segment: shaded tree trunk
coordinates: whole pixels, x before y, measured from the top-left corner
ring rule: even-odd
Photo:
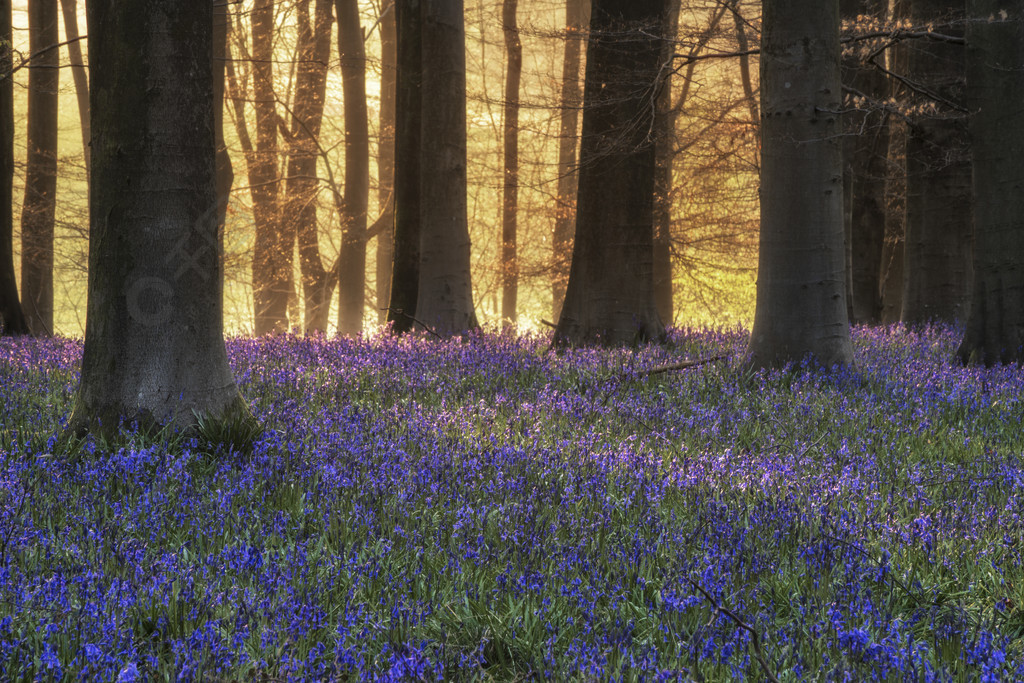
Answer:
[[[279,208],[280,180],[278,171],[277,116],[273,79],[274,0],[256,0],[251,16],[252,46],[253,100],[256,117],[256,146],[246,151],[246,157],[255,226],[255,237],[252,273],[256,334],[280,333],[288,330],[288,303],[292,287],[292,252],[295,244],[289,225],[281,220]]]
[[[906,143],[907,127],[905,119],[897,116],[888,118],[889,137],[885,184],[885,234],[883,247],[880,289],[882,300],[881,322],[888,325],[897,322],[901,319],[905,257],[906,181]],[[894,46],[890,66],[897,73],[907,73],[907,48],[905,42]],[[893,22],[910,21],[910,0],[892,0],[890,8]],[[904,96],[901,84],[894,82],[889,84],[891,94],[895,99]]]
[[[339,267],[339,301],[338,334],[354,336],[361,333],[365,302],[368,195],[369,191],[369,142],[365,79],[366,59],[357,0],[336,0],[339,29],[339,46],[344,96],[345,134],[345,191],[344,212],[342,216],[343,234]]]
[[[822,366],[849,365],[853,360],[845,297],[845,260],[843,215],[840,107],[841,103],[838,0],[764,0],[761,47],[761,231],[755,316],[748,353],[748,363],[754,367],[778,366],[810,356]]]
[[[582,103],[582,89],[580,83],[581,54],[589,21],[590,0],[566,0],[566,34],[563,58],[559,144],[556,214],[552,244],[552,313],[554,321],[559,319],[565,296],[571,261],[576,212],[576,198],[578,174],[577,161],[577,144],[580,110]]]
[[[320,157],[319,139],[325,102],[327,70],[330,54],[333,19],[332,0],[315,0],[313,23],[309,17],[310,0],[301,0],[295,7],[298,26],[298,58],[292,114],[290,147],[288,156],[285,207],[286,219],[291,222],[290,230],[297,235],[304,302],[304,328],[307,333],[327,331],[330,303],[335,283],[334,274],[324,267],[320,251],[316,200],[318,187],[317,164]]]
[[[518,276],[517,227],[519,174],[519,93],[523,60],[516,15],[518,0],[503,0],[503,27],[507,57],[504,111],[504,168],[501,271],[502,275],[502,320],[504,325],[514,327],[517,323]]]
[[[76,94],[83,145],[83,150],[87,183],[88,184],[91,154],[90,149],[90,142],[91,136],[90,127],[88,78],[81,46],[77,12],[76,0],[60,0],[66,36],[68,43],[69,60]]]
[[[234,176],[232,164],[224,138],[224,119],[226,62],[229,57],[228,40],[231,25],[227,3],[215,3],[213,10],[213,40],[212,63],[214,107],[214,122],[216,157],[216,210],[218,254],[220,261],[218,284],[218,290],[223,301],[224,290],[224,233],[227,213]]]
[[[0,209],[0,335],[21,335],[29,332],[22,310],[18,294],[13,251],[13,225],[14,119],[12,28],[11,23],[11,3],[5,3],[0,9],[0,137]]]
[[[904,289],[902,320],[913,325],[935,320],[950,322],[967,320],[972,274],[972,219],[971,170],[968,147],[966,118],[947,105],[939,105],[937,110],[919,115],[910,123],[906,148],[907,168]],[[964,46],[918,38],[908,46],[908,73],[910,78],[953,105],[962,106],[964,82]],[[963,36],[964,3],[947,0],[911,0],[911,19],[915,25],[929,25],[933,30],[946,35]],[[922,97],[917,99],[926,106],[933,104]]]
[[[681,0],[668,0],[667,16],[665,23],[667,40],[663,41],[660,63],[664,73],[655,116],[655,161],[653,258],[654,298],[659,317],[665,324],[670,324],[674,317],[674,302],[671,251],[671,215],[674,163],[676,155],[676,119],[679,109],[673,106],[671,61],[676,47],[674,40],[678,32]]]
[[[388,318],[394,333],[402,333],[411,330],[415,320],[419,280],[421,217],[420,170],[422,79],[422,4],[420,0],[409,0],[395,3],[397,34],[396,111],[395,156],[402,161],[396,166],[394,180],[394,249]]]
[[[185,428],[204,418],[250,419],[229,368],[222,335],[222,307],[216,285],[219,265],[215,219],[209,209],[216,202],[214,107],[212,76],[212,7],[199,12],[196,6],[151,0],[97,0],[88,4],[93,156],[88,309],[80,386],[69,428],[72,432],[116,433],[123,419],[147,426],[168,422]]]
[[[987,364],[1024,362],[1024,122],[1019,114],[1024,98],[1024,21],[1019,8],[1001,0],[968,0],[967,49],[966,56],[968,105],[973,114],[970,126],[973,160],[974,217],[976,234],[973,300],[964,338],[957,352],[961,360]]]
[[[846,197],[845,228],[848,247],[848,281],[847,302],[850,322],[871,325],[880,322],[882,313],[882,262],[885,234],[885,188],[889,133],[887,114],[872,104],[885,101],[888,96],[887,79],[881,71],[863,62],[860,54],[854,48],[843,57],[841,81],[848,92],[844,98],[847,110],[857,101],[870,98],[844,117],[844,175],[849,193]],[[886,16],[886,0],[840,0],[840,10],[844,21],[855,22],[860,15],[882,22]]]
[[[29,65],[27,156],[22,222],[21,286],[23,311],[31,334],[46,335],[53,333],[53,303],[54,227],[56,203],[58,86],[59,82],[58,13],[56,0],[30,0],[28,4],[31,61]]]
[[[422,98],[420,163],[425,172],[421,174],[420,197],[421,226],[419,283],[416,310],[417,321],[441,336],[459,334],[478,326],[473,304],[467,208],[466,109],[464,8],[462,0],[422,0],[422,88],[431,96]]]
[[[378,157],[378,208],[381,213],[381,222],[386,227],[377,234],[376,271],[378,322],[383,325],[387,320],[387,309],[390,303],[391,282],[394,254],[394,205],[392,195],[394,188],[395,158],[395,115],[397,52],[396,2],[392,1],[382,11],[380,22],[381,46],[381,70]]]
[[[653,285],[653,214],[655,149],[649,133],[653,129],[667,4],[665,0],[598,0],[593,3],[587,54],[576,228],[573,255],[565,301],[555,333],[554,345],[606,344],[617,345],[662,338],[665,330],[655,307]]]

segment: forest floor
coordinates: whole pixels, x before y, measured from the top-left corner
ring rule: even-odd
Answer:
[[[547,351],[547,339],[486,335],[448,342],[380,336],[357,341],[290,337],[228,340],[237,380],[265,431],[251,440],[225,426],[200,438],[124,434],[119,444],[86,441],[62,452],[57,438],[71,410],[82,344],[75,340],[0,340],[0,680],[598,680],[1024,680],[1024,372],[1020,367],[962,368],[954,362],[955,330],[855,329],[856,370],[826,373],[806,366],[756,373],[741,369],[745,331],[676,330],[669,345],[626,350]],[[649,373],[655,366],[721,355],[730,358],[692,368]],[[213,437],[235,437],[241,448],[210,446]]]

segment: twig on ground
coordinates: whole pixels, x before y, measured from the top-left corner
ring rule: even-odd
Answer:
[[[386,307],[381,309],[403,316],[411,320],[415,323],[421,326],[421,327],[432,335],[439,339],[444,340],[444,337],[438,333],[429,326],[420,320],[406,313],[403,310]]]
[[[775,683],[779,683],[778,679],[769,666],[763,652],[759,635],[756,629],[745,622],[730,609],[721,605],[699,584],[691,579],[686,580],[692,587],[703,595],[713,606],[715,610],[723,614],[729,618],[739,627],[748,632],[751,636],[755,651],[756,658],[769,680]]]

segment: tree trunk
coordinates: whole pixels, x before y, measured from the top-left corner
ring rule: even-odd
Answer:
[[[31,61],[29,65],[27,157],[22,222],[21,284],[23,310],[32,335],[48,335],[53,333],[53,302],[54,226],[56,205],[58,84],[59,65],[57,0],[30,0],[28,4]]]
[[[89,143],[91,138],[90,126],[88,78],[82,50],[78,25],[77,6],[76,0],[60,0],[72,74],[75,87],[83,145],[83,149],[87,186],[88,182],[91,156]]]
[[[519,93],[522,69],[522,50],[516,16],[518,0],[503,0],[503,27],[507,58],[504,112],[504,179],[503,194],[501,271],[502,275],[502,320],[504,325],[514,327],[517,323],[518,275],[517,226],[519,172]]]
[[[975,200],[975,250],[973,300],[965,335],[958,351],[961,360],[982,362],[987,365],[1024,362],[1024,122],[1019,115],[1024,96],[1024,20],[1018,7],[1006,12],[1006,0],[968,0],[967,49],[967,99],[970,111],[974,112],[970,125],[973,160],[973,185]]]
[[[667,40],[663,41],[660,61],[665,73],[658,98],[655,119],[655,161],[653,258],[654,298],[659,317],[665,324],[671,324],[674,317],[674,303],[671,252],[671,234],[673,170],[676,153],[676,119],[678,111],[672,104],[672,77],[671,62],[676,46],[674,40],[678,32],[681,0],[668,0],[667,17],[665,21]]]
[[[345,191],[344,214],[341,218],[344,230],[340,258],[338,333],[342,335],[356,336],[361,333],[365,303],[366,271],[367,219],[369,184],[369,142],[365,79],[366,59],[357,0],[336,0],[339,29],[339,46],[344,96],[345,134]]]
[[[880,289],[882,300],[881,323],[888,324],[899,322],[902,311],[902,304],[905,255],[906,185],[906,145],[907,127],[905,119],[899,115],[888,119],[889,136],[885,183],[885,232],[882,259]],[[907,73],[907,45],[905,41],[895,46],[890,58],[890,68],[897,73]],[[910,0],[891,0],[891,16],[894,23],[910,21]],[[904,90],[898,82],[893,82],[888,85],[893,99],[904,97]]]
[[[653,215],[655,147],[649,133],[653,129],[666,11],[666,0],[597,0],[593,5],[587,54],[576,229],[572,261],[565,301],[555,333],[554,345],[625,344],[662,338],[665,330],[655,307],[653,284]]]
[[[902,319],[905,323],[914,324],[937,320],[947,322],[966,321],[972,276],[972,220],[971,167],[968,151],[966,118],[947,105],[939,105],[937,112],[918,115],[910,124],[907,143],[906,233],[905,242],[905,284]],[[908,48],[908,77],[949,103],[959,106],[963,103],[964,71],[964,47],[943,41],[916,39]],[[929,25],[933,30],[946,35],[963,36],[964,3],[947,0],[911,0],[911,17],[915,26]],[[925,98],[917,98],[924,105],[930,104]]]
[[[820,366],[849,365],[853,360],[845,297],[844,246],[840,109],[841,103],[838,0],[766,0],[763,6],[761,56],[761,231],[755,316],[747,360],[752,367],[778,366],[812,356]]]
[[[222,307],[216,285],[219,267],[216,224],[210,209],[216,201],[214,107],[212,76],[212,10],[157,0],[97,0],[88,4],[93,156],[88,309],[80,388],[68,429],[79,434],[88,431],[114,435],[124,419],[147,427],[166,422],[187,428],[203,418],[228,419],[247,418],[247,410],[235,384],[228,362],[222,335]]]
[[[570,267],[575,227],[578,170],[577,165],[577,142],[580,110],[582,103],[582,89],[580,85],[581,54],[584,42],[584,32],[589,24],[590,0],[566,0],[566,33],[563,57],[556,213],[553,235],[552,270],[552,313],[554,321],[559,319],[565,296]]]
[[[421,216],[420,169],[422,78],[422,0],[408,0],[395,2],[397,34],[396,109],[395,157],[402,162],[396,166],[394,180],[394,249],[388,318],[394,333],[403,333],[412,329],[416,315],[419,281]]]
[[[318,187],[317,164],[320,157],[319,139],[325,102],[327,67],[330,56],[333,10],[332,0],[315,0],[313,23],[309,17],[310,0],[300,0],[295,7],[298,27],[296,75],[286,176],[285,217],[291,223],[289,230],[297,235],[304,302],[304,328],[307,333],[327,332],[330,302],[335,283],[331,273],[324,267],[320,251],[316,200]]]
[[[274,0],[256,0],[251,16],[252,33],[253,104],[256,114],[256,146],[246,156],[255,227],[255,238],[252,275],[256,334],[281,333],[288,330],[288,302],[292,287],[292,255],[294,241],[290,228],[281,218],[279,208],[280,180],[278,171],[277,116],[273,79]]]
[[[459,334],[478,326],[473,304],[467,207],[466,111],[464,10],[462,0],[422,0],[422,88],[431,96],[422,98],[420,163],[422,168],[430,172],[421,174],[420,198],[421,204],[420,267],[416,314],[417,321],[440,336]]]
[[[850,192],[847,197],[846,228],[849,257],[847,303],[851,322],[861,324],[878,324],[882,314],[882,261],[885,233],[885,186],[889,135],[887,114],[873,104],[887,100],[888,94],[887,79],[881,71],[864,62],[856,50],[852,50],[842,59],[842,83],[850,92],[844,97],[846,110],[865,97],[870,99],[844,116],[844,172]],[[841,0],[840,7],[843,20],[853,23],[861,16],[882,22],[886,18],[886,0]]]
[[[2,148],[0,152],[0,335],[21,335],[29,332],[19,300],[13,254],[13,213],[12,208],[14,161],[13,151],[14,139],[13,53],[12,46],[11,3],[5,3],[0,9],[0,132]]]
[[[391,282],[394,254],[394,206],[393,199],[395,164],[395,114],[397,51],[397,35],[395,1],[384,7],[380,21],[381,47],[381,72],[378,153],[378,206],[385,229],[380,231],[377,236],[376,271],[378,321],[383,325],[387,320],[387,309],[390,303]]]
[[[214,107],[214,122],[216,157],[216,210],[218,255],[220,260],[219,275],[217,286],[222,301],[224,290],[224,233],[228,208],[234,176],[231,160],[224,138],[225,77],[227,59],[229,58],[228,39],[231,23],[226,3],[215,3],[213,9],[213,41],[212,64]]]

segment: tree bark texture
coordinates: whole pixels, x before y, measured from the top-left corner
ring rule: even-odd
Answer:
[[[309,21],[311,0],[302,0],[296,4],[298,56],[290,131],[290,145],[288,153],[284,219],[291,223],[289,229],[297,236],[304,305],[304,328],[307,333],[327,331],[330,302],[335,283],[331,272],[324,267],[320,251],[316,201],[318,188],[317,166],[320,156],[319,139],[325,102],[327,71],[330,54],[333,19],[332,0],[315,0],[313,22]]]
[[[13,214],[12,209],[14,162],[14,125],[13,64],[11,14],[11,3],[4,3],[0,8],[0,143],[2,147],[0,151],[0,335],[21,335],[29,332],[20,304],[15,271],[13,247]]]
[[[252,272],[256,335],[287,332],[288,327],[288,301],[293,288],[292,257],[294,238],[289,225],[281,219],[279,203],[280,192],[277,107],[273,79],[274,0],[256,0],[251,14],[253,99],[256,118],[256,145],[246,156],[255,227],[255,237]]]
[[[73,432],[115,433],[123,419],[147,426],[168,422],[187,428],[200,417],[221,418],[248,414],[230,371],[222,336],[222,306],[216,286],[219,264],[216,217],[214,104],[212,78],[212,2],[167,3],[159,0],[97,0],[88,4],[93,157],[88,308],[80,387],[69,427]]]
[[[423,79],[421,60],[422,48],[422,0],[408,0],[395,3],[397,30],[396,110],[395,157],[403,162],[396,166],[394,180],[394,249],[388,318],[394,333],[403,333],[411,330],[414,324],[419,284],[421,219],[420,168],[422,91]]]
[[[582,103],[582,89],[580,83],[581,57],[589,20],[590,0],[566,0],[566,31],[562,75],[556,214],[552,244],[552,313],[554,321],[559,319],[565,296],[571,261],[576,211],[576,197],[578,177],[578,138],[580,111]]]
[[[523,62],[522,49],[517,22],[517,0],[503,0],[503,28],[506,51],[506,72],[504,114],[504,168],[501,271],[502,275],[502,324],[514,327],[517,323],[518,275],[517,228],[519,174],[519,94]]]
[[[885,235],[886,200],[885,195],[889,133],[887,113],[872,104],[885,101],[888,96],[888,82],[883,72],[864,62],[864,52],[853,46],[843,57],[841,79],[847,90],[844,121],[843,169],[849,194],[844,198],[846,203],[845,222],[849,259],[847,303],[851,323],[878,324],[882,314],[882,259]],[[853,23],[861,16],[881,21],[886,17],[886,0],[841,0],[840,9],[843,20]]]
[[[973,300],[966,330],[958,355],[964,361],[975,361],[990,365],[998,363],[1020,363],[1024,358],[1024,120],[1020,117],[1024,99],[1024,16],[1018,4],[1000,0],[968,0],[967,51],[967,102],[973,114],[970,126],[973,161],[973,183],[975,199],[975,259]]]
[[[422,97],[420,163],[422,167],[420,197],[421,220],[419,284],[415,316],[418,321],[440,336],[459,334],[478,326],[473,304],[467,207],[466,108],[464,8],[462,0],[422,0],[422,88],[430,97]]]
[[[916,324],[932,321],[965,322],[969,310],[973,243],[971,177],[966,117],[946,104],[939,104],[935,110],[918,116],[910,122],[906,149],[907,167],[904,289],[902,319],[905,323]],[[908,44],[908,74],[910,79],[949,103],[962,106],[964,85],[964,49],[962,45],[917,38]],[[945,35],[963,36],[964,3],[951,0],[911,0],[911,17],[914,25],[926,25]],[[930,98],[920,95],[918,101],[927,104]]]
[[[368,197],[369,191],[369,141],[365,78],[366,74],[366,58],[357,0],[336,0],[339,29],[339,48],[343,83],[345,126],[345,192],[344,213],[342,217],[343,233],[339,269],[339,300],[338,334],[353,336],[361,334],[365,302]]]
[[[29,53],[33,56],[29,64],[27,156],[22,222],[21,282],[23,311],[31,333],[36,336],[53,334],[53,306],[54,228],[56,204],[58,87],[59,83],[58,12],[56,0],[29,0]]]
[[[672,73],[671,64],[676,45],[674,40],[664,40],[659,63],[664,74],[658,97],[655,119],[655,161],[653,258],[654,298],[659,317],[665,324],[670,324],[674,317],[674,301],[671,247],[673,172],[676,155],[676,121],[678,110],[672,104]],[[673,38],[677,35],[681,2],[677,0],[668,0],[665,36]]]
[[[844,246],[840,107],[841,103],[838,0],[766,0],[763,7],[761,55],[761,229],[755,318],[748,353],[748,363],[754,367],[779,366],[811,356],[820,366],[849,365],[853,359],[845,297],[845,251]]]
[[[378,156],[378,209],[381,213],[381,219],[386,228],[378,233],[376,245],[376,278],[378,323],[383,324],[387,321],[387,309],[390,303],[391,282],[394,254],[394,206],[393,199],[395,164],[395,115],[397,48],[396,0],[385,5],[380,20],[381,50],[381,69]]]
[[[663,338],[664,327],[655,307],[653,284],[653,216],[655,145],[652,138],[659,81],[667,0],[599,0],[593,3],[587,54],[575,241],[566,298],[554,336],[554,345],[627,344]]]

